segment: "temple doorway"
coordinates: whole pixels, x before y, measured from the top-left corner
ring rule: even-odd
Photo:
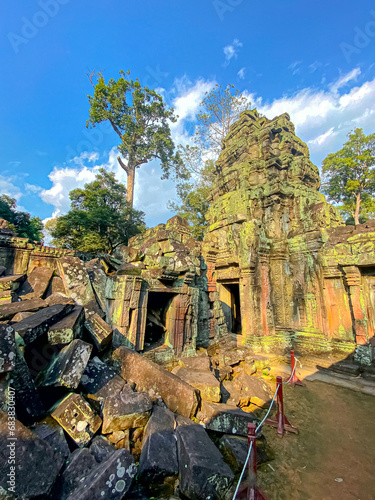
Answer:
[[[149,350],[162,345],[165,343],[167,331],[167,313],[176,294],[164,292],[156,292],[150,291],[148,295],[146,324],[144,342],[144,350]]]
[[[240,295],[239,285],[239,281],[230,281],[232,282],[219,283],[219,295],[227,325],[228,331],[232,333],[241,334],[242,329],[241,320]]]

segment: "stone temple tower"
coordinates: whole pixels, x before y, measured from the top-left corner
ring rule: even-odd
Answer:
[[[350,350],[357,344],[366,345],[371,351],[370,340],[373,334],[373,305],[369,298],[364,298],[364,289],[372,286],[371,273],[375,276],[374,227],[361,228],[345,227],[338,210],[327,202],[323,194],[319,192],[320,178],[318,168],[310,161],[308,146],[296,136],[294,127],[288,114],[281,115],[272,120],[262,117],[255,110],[243,112],[223,142],[223,148],[216,165],[216,178],[211,195],[211,205],[208,213],[209,229],[203,245],[203,254],[208,266],[208,289],[219,293],[228,328],[239,335],[240,341],[267,348],[298,342],[300,348],[328,351],[333,349]],[[350,246],[350,240],[359,232],[367,243],[367,257],[363,262]],[[353,280],[350,276],[355,276],[356,290],[351,289]],[[345,259],[340,256],[344,251]]]

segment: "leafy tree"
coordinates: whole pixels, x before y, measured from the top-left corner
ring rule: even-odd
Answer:
[[[129,238],[145,230],[144,213],[133,209],[126,198],[127,193],[125,186],[117,181],[113,173],[109,173],[101,168],[94,181],[85,185],[83,189],[79,188],[70,191],[71,209],[67,214],[51,220],[46,224],[46,228],[52,236],[54,245],[91,253],[112,253],[115,248],[122,244],[127,244]]]
[[[4,194],[0,196],[0,217],[9,222],[8,226],[18,237],[27,238],[31,241],[41,242],[43,239],[43,230],[44,228],[42,220],[38,217],[32,216],[28,213],[17,210],[16,200]]]
[[[223,140],[229,132],[232,124],[237,121],[241,113],[250,108],[250,102],[230,83],[226,88],[216,85],[211,91],[207,92],[200,106],[197,116],[197,123],[193,140],[193,146],[178,146],[183,165],[177,184],[177,195],[179,199],[179,203],[171,201],[167,204],[169,209],[177,211],[179,215],[188,220],[192,227],[193,236],[198,239],[203,239],[207,225],[206,214],[209,207],[208,198],[215,175],[215,168],[214,164],[220,154]]]
[[[171,169],[178,173],[180,166],[179,155],[175,153],[175,148],[171,136],[170,123],[176,121],[173,108],[169,109],[164,102],[162,97],[154,90],[142,86],[138,80],[128,79],[129,75],[121,71],[119,80],[110,79],[107,84],[101,72],[97,73],[96,84],[94,84],[95,72],[88,75],[94,88],[94,96],[88,96],[90,105],[88,125],[94,126],[108,120],[120,139],[118,149],[124,159],[117,158],[120,165],[127,174],[127,200],[133,207],[135,173],[136,169],[154,159],[160,160],[164,179],[169,177]]]
[[[350,219],[354,220],[355,225],[365,221],[368,217],[373,215],[375,211],[375,198],[373,197],[375,186],[375,169],[373,168],[375,164],[375,133],[366,136],[361,128],[357,128],[348,134],[348,140],[338,152],[329,154],[323,161],[323,190],[332,202],[341,203],[340,210],[349,217],[347,223],[351,223]]]
[[[223,139],[226,137],[230,130],[231,125],[237,121],[242,112],[250,109],[251,105],[247,97],[241,94],[231,83],[225,88],[217,84],[211,91],[206,93],[197,115],[197,121],[196,132],[194,140],[198,147],[216,160],[221,151]]]

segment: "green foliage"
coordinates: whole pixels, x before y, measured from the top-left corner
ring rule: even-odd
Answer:
[[[194,146],[178,146],[183,166],[177,184],[177,193],[180,203],[168,202],[168,208],[175,211],[192,225],[192,235],[199,240],[203,239],[207,225],[206,214],[209,207],[208,200],[215,174],[215,163],[221,151],[222,141],[228,134],[233,123],[238,120],[240,113],[250,108],[250,104],[247,98],[242,95],[230,83],[226,88],[216,85],[211,91],[206,93],[205,97],[201,104],[197,117],[196,133],[193,138]]]
[[[8,221],[8,225],[17,237],[27,238],[32,242],[41,242],[43,239],[43,230],[44,228],[42,220],[38,217],[32,216],[29,213],[17,211],[16,200],[4,194],[0,196],[0,217]]]
[[[122,244],[127,244],[129,238],[145,230],[144,213],[133,209],[126,199],[126,187],[117,181],[114,174],[101,169],[95,180],[85,185],[83,189],[79,188],[72,190],[69,194],[71,202],[71,210],[65,215],[55,218],[45,226],[53,238],[52,243],[57,246],[95,254],[100,253],[112,253],[115,248]]]
[[[375,162],[375,134],[371,134],[367,136],[363,133],[363,129],[358,128],[348,134],[348,140],[338,152],[329,154],[323,162],[323,192],[328,195],[329,200],[341,204],[339,208],[343,214],[347,219],[347,223],[353,223],[357,224],[366,220],[374,215],[375,211],[375,200],[374,196],[375,182],[375,172],[374,168]]]
[[[138,80],[129,79],[129,71],[126,75],[122,70],[118,80],[111,79],[106,83],[102,73],[98,73],[96,85],[93,81],[95,74],[90,75],[90,80],[94,87],[94,96],[88,96],[90,105],[88,125],[94,126],[108,120],[120,139],[118,149],[125,160],[125,164],[119,157],[118,161],[128,175],[128,200],[132,203],[133,198],[134,174],[135,169],[155,158],[160,160],[164,178],[168,178],[171,170],[178,175],[181,164],[178,154],[175,154],[175,147],[171,137],[170,124],[176,121],[173,108],[169,109],[164,102],[162,97],[154,90],[142,86]]]

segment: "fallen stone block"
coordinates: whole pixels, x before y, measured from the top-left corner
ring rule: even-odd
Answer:
[[[44,495],[48,495],[60,471],[59,464],[55,461],[54,451],[50,445],[45,441],[41,439],[17,420],[13,418],[9,420],[9,414],[0,411],[0,485],[6,490],[14,493],[14,496],[18,498],[32,498]],[[12,490],[8,489],[12,486]]]
[[[64,432],[60,425],[51,417],[48,416],[43,420],[35,424],[32,429],[34,433],[42,439],[49,444],[54,451],[55,461],[62,465],[66,463],[70,456],[70,450],[67,442],[65,436]]]
[[[14,370],[11,373],[10,386],[14,390],[17,415],[20,419],[28,421],[34,421],[45,415],[45,409],[35,385],[34,380],[30,372],[22,353],[18,347],[16,349],[16,362]]]
[[[263,405],[272,398],[268,386],[258,377],[251,376],[244,372],[241,373],[231,381],[224,381],[223,385],[230,395],[230,400],[235,404],[241,406],[246,406],[252,402],[256,401],[259,407]]]
[[[50,281],[50,282],[45,295],[48,297],[56,293],[59,293],[65,295],[65,289],[63,281],[60,277],[54,275]]]
[[[19,289],[18,292],[19,297],[23,300],[31,299],[36,298],[40,298],[43,296],[47,289],[53,274],[53,270],[47,267],[35,267],[31,272],[25,281]]]
[[[102,416],[104,404],[107,398],[119,394],[119,393],[128,391],[133,392],[130,386],[119,376],[115,375],[113,378],[94,394],[87,394],[87,398],[92,406]]]
[[[225,461],[230,467],[235,474],[239,473],[242,469],[245,463],[247,456],[249,447],[247,438],[245,437],[229,435],[224,434],[220,439],[218,443],[218,447]],[[264,463],[273,459],[274,455],[267,445],[265,438],[263,436],[257,439],[256,438],[257,458],[257,465]]]
[[[106,283],[108,278],[105,272],[104,268],[99,259],[93,259],[85,264],[91,283],[96,295],[96,297],[102,310],[105,310],[106,304],[106,300],[105,293]]]
[[[89,333],[92,340],[98,351],[102,351],[104,349],[109,345],[112,340],[113,334],[113,330],[96,312],[85,322],[85,326]]]
[[[70,389],[76,389],[80,382],[83,373],[89,360],[92,349],[92,345],[85,342],[79,339],[76,339],[67,346],[63,348],[60,352],[51,362],[47,369],[38,375],[36,382],[38,386],[47,387],[53,386],[56,387],[66,387]]]
[[[0,277],[0,292],[7,291],[5,290],[17,291],[20,286],[27,276],[23,274],[21,275],[13,275],[2,277]]]
[[[73,341],[74,339],[81,338],[85,315],[84,314],[84,310],[82,306],[76,305],[70,313],[61,320],[56,323],[49,328],[48,333],[48,340],[50,344],[67,344]]]
[[[124,498],[130,487],[136,474],[137,469],[132,456],[127,450],[121,449],[114,452],[109,458],[98,465],[86,478],[81,484],[68,498],[70,500],[90,500],[104,498],[110,500],[119,500]]]
[[[200,391],[200,395],[202,400],[214,402],[220,402],[221,395],[220,392],[220,383],[211,372],[207,371],[196,370],[188,368],[182,367],[177,367],[172,370],[172,372],[190,385],[194,387]]]
[[[95,436],[90,445],[89,449],[91,453],[95,459],[97,463],[101,463],[105,460],[115,451],[115,447],[110,443],[106,437],[102,436]]]
[[[96,299],[93,299],[84,305],[85,313],[86,320],[89,320],[92,316],[96,314],[102,318],[103,319],[105,318],[105,314],[97,302]]]
[[[128,428],[127,430],[121,431],[116,431],[106,436],[109,441],[114,445],[116,449],[126,449],[130,451],[130,431]]]
[[[220,404],[202,401],[201,409],[196,418],[203,423],[206,429],[228,434],[235,434],[243,436],[247,436],[249,422],[259,424],[260,421],[254,414],[245,412],[233,405]]]
[[[57,292],[56,292],[46,298],[45,301],[48,306],[51,306],[60,304],[70,304],[75,305],[75,300],[69,297],[64,294]]]
[[[85,400],[78,394],[71,393],[62,400],[53,411],[52,416],[71,437],[79,447],[84,447],[89,443],[102,424],[101,418],[96,414]]]
[[[142,450],[139,463],[138,478],[152,490],[155,484],[163,480],[167,477],[177,475],[179,471],[177,453],[177,445],[175,433],[175,415],[169,410],[154,405],[151,417],[147,425],[144,436]]]
[[[116,376],[116,371],[105,363],[95,356],[93,359],[89,360],[86,367],[83,373],[80,383],[81,390],[87,394],[95,394],[101,389],[112,379]]]
[[[0,305],[0,321],[9,320],[13,318],[17,313],[28,312],[35,312],[48,306],[47,302],[41,299],[33,299],[27,301],[15,302],[7,304]]]
[[[108,434],[117,431],[140,427],[144,427],[150,418],[152,407],[152,403],[147,393],[136,393],[134,392],[126,391],[113,396],[105,400],[103,412],[103,434]]]
[[[180,473],[180,492],[190,500],[200,500],[209,498],[213,500],[222,500],[234,480],[234,476],[229,466],[225,463],[221,454],[209,437],[202,426],[195,424],[191,426],[181,426],[177,428],[176,432],[178,440],[178,454]]]
[[[206,371],[210,371],[211,367],[211,363],[210,358],[209,356],[195,356],[191,357],[183,357],[179,359],[179,365],[188,368],[195,370]]]
[[[16,363],[16,352],[15,333],[13,328],[5,324],[0,324],[0,374],[13,371],[15,367]]]
[[[72,310],[73,306],[68,304],[64,305],[54,305],[40,310],[30,317],[25,319],[14,325],[15,332],[21,336],[26,346],[30,344],[46,333],[50,327],[61,319]]]
[[[65,257],[61,257],[58,261],[58,273],[64,282],[65,293],[76,301],[80,305],[84,305],[95,298],[95,297],[87,271],[83,262],[78,257],[69,256]]]
[[[69,463],[57,481],[53,491],[53,498],[57,498],[60,500],[65,500],[85,481],[87,477],[98,465],[93,454],[86,448],[81,449],[76,449],[71,455]]]
[[[0,305],[11,303],[15,301],[17,299],[16,294],[16,293],[10,290],[5,290],[7,291],[0,292]]]
[[[17,313],[12,319],[11,322],[14,323],[18,323],[18,322],[31,316],[35,313],[33,312],[19,312],[21,313]]]
[[[165,369],[142,356],[124,347],[120,347],[114,353],[114,359],[121,363],[121,376],[126,380],[131,380],[136,383],[137,391],[147,391],[152,390],[160,396],[170,410],[190,418],[195,416],[197,410],[199,399],[199,395],[196,389]]]

